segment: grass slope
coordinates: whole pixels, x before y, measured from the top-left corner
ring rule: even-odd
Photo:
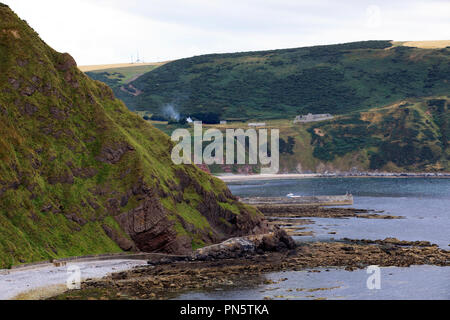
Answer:
[[[102,68],[90,70],[95,67],[83,68],[79,68],[91,78],[102,82],[108,85],[114,92],[117,97],[126,103],[132,103],[133,97],[127,91],[129,83],[148,72],[152,71],[166,63],[154,63],[152,64],[128,65],[125,67]]]
[[[316,164],[316,170],[321,171],[328,169],[332,171],[339,170],[350,170],[354,168],[359,170],[416,171],[450,171],[450,150],[448,146],[448,140],[450,128],[448,106],[450,101],[447,96],[421,99],[409,99],[381,108],[374,109],[364,112],[343,116],[331,121],[307,125],[307,130],[311,137],[311,144],[313,148],[313,157],[319,160],[322,168]]]
[[[175,241],[182,239],[187,246],[195,248],[215,241],[229,234],[244,230],[236,227],[245,223],[236,216],[236,212],[259,221],[259,212],[238,203],[230,194],[225,184],[192,166],[174,166],[170,158],[171,142],[169,137],[130,112],[123,103],[115,98],[110,88],[99,82],[90,79],[81,72],[70,55],[58,53],[46,45],[32,29],[6,6],[0,3],[0,241],[0,268],[22,263],[55,258],[129,250],[130,237],[115,218],[142,206],[150,191],[156,207],[160,203],[174,233]],[[203,207],[213,208],[223,202],[233,210],[220,211],[228,219],[225,223],[215,222],[212,215],[205,218]]]
[[[292,140],[293,147],[280,149],[280,166],[281,172],[329,172],[357,170],[362,171],[423,172],[450,171],[450,152],[448,140],[450,132],[450,114],[448,110],[450,100],[447,96],[422,98],[408,99],[380,108],[376,108],[361,112],[356,112],[339,116],[332,120],[306,124],[293,124],[292,121],[280,120],[267,122],[271,127],[280,129],[280,138],[285,142]]]

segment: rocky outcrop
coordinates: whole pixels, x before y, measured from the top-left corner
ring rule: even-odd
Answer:
[[[102,227],[105,232],[113,241],[117,243],[120,248],[125,251],[134,251],[136,248],[134,242],[123,236],[120,233],[113,229],[109,226],[103,223]]]
[[[130,151],[134,151],[134,148],[124,141],[113,146],[104,146],[101,151],[100,155],[97,158],[99,161],[111,164],[115,164],[119,162],[124,154]]]
[[[225,259],[242,257],[248,254],[260,253],[274,251],[281,251],[289,249],[294,249],[296,245],[292,238],[283,230],[276,228],[274,231],[267,234],[262,234],[244,237],[230,239],[219,244],[214,245],[199,249],[193,253],[192,258],[195,260],[202,260]]]
[[[186,188],[193,187],[197,193],[202,196],[202,200],[197,206],[197,210],[206,217],[208,221],[216,232],[219,239],[223,240],[230,237],[238,237],[253,234],[264,234],[270,232],[270,225],[257,213],[251,212],[248,207],[242,206],[239,215],[225,208],[219,204],[231,200],[238,205],[240,204],[227,188],[222,194],[218,195],[211,191],[206,191],[202,186],[183,171],[176,171],[176,176],[179,178],[181,191],[185,191]]]
[[[58,183],[65,184],[73,184],[74,182],[74,178],[71,172],[67,171],[65,171],[60,174],[61,175],[53,175],[49,177],[48,176],[48,180],[49,184],[54,185]]]
[[[267,217],[278,217],[301,218],[309,217],[322,218],[348,218],[352,217],[356,218],[373,219],[402,219],[405,217],[391,215],[379,214],[382,213],[373,211],[375,210],[347,208],[333,208],[314,205],[299,205],[295,204],[291,205],[284,205],[272,204],[266,203],[268,204],[257,205],[257,208]]]
[[[191,248],[190,240],[186,237],[179,236],[174,229],[174,221],[169,220],[168,213],[161,204],[158,197],[152,190],[149,189],[142,204],[136,208],[128,212],[118,215],[116,219],[124,231],[128,234],[134,242],[138,250],[145,252],[185,253],[190,252]]]

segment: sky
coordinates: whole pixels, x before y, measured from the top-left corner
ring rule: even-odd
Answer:
[[[355,0],[350,1],[300,0],[89,0],[0,0],[8,5],[34,28],[45,42],[60,52],[69,52],[77,61],[78,65],[126,63],[136,60],[138,53],[141,60],[148,62],[164,61],[204,54],[288,48],[366,40],[450,40],[450,0],[387,0],[377,1]]]

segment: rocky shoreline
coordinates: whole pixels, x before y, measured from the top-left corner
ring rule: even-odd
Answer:
[[[306,226],[315,224],[315,221],[307,218],[323,218],[346,219],[352,218],[367,219],[384,219],[388,220],[397,219],[402,219],[405,217],[399,216],[382,214],[385,212],[364,209],[346,208],[334,208],[310,205],[261,204],[256,206],[265,216],[271,225],[278,226],[287,232],[289,236],[304,237],[310,237],[315,236],[315,231],[307,230]],[[336,234],[336,231],[329,231],[330,235]]]
[[[353,218],[376,219],[402,219],[405,217],[390,215],[385,215],[377,211],[364,209],[346,208],[333,208],[318,206],[288,205],[275,205],[272,204],[268,205],[259,205],[255,206],[268,218],[279,218],[277,217],[285,218],[289,217],[290,218]]]
[[[370,265],[406,267],[418,265],[450,266],[450,251],[446,251],[426,242],[409,242],[392,239],[374,241],[366,240],[353,240],[300,244],[294,248],[289,248],[289,243],[277,242],[285,236],[279,235],[265,240],[257,239],[254,249],[246,250],[246,243],[238,243],[231,241],[226,247],[233,249],[223,251],[223,243],[221,250],[209,249],[199,252],[189,257],[152,260],[145,266],[122,272],[113,274],[100,280],[88,280],[82,284],[82,290],[65,293],[51,299],[99,299],[103,300],[114,299],[167,299],[174,298],[183,293],[193,291],[222,290],[260,285],[266,282],[264,275],[271,272],[288,271],[298,271],[321,267],[332,268],[344,268],[349,271],[365,268]]]
[[[393,238],[381,240],[351,239],[334,240],[326,242],[295,243],[290,236],[310,236],[312,232],[301,232],[303,225],[313,224],[314,221],[306,218],[328,218],[399,219],[403,218],[369,210],[349,208],[332,208],[316,206],[281,205],[267,204],[258,207],[272,226],[273,232],[261,235],[255,235],[230,239],[222,243],[206,247],[184,256],[156,256],[149,259],[147,265],[111,275],[99,280],[88,280],[82,284],[82,290],[68,292],[51,299],[99,299],[103,300],[116,299],[171,299],[188,292],[198,291],[223,290],[256,286],[267,283],[265,275],[271,272],[308,270],[318,272],[315,268],[343,268],[348,271],[363,269],[370,265],[377,265],[383,267],[408,267],[414,265],[450,266],[450,252],[426,241],[403,241]]]

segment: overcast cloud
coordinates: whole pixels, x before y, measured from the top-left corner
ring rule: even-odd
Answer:
[[[148,62],[169,60],[203,54],[213,53],[274,49],[375,39],[390,40],[450,40],[450,1],[361,1],[247,0],[126,0],[0,0],[8,5],[34,28],[48,44],[59,51],[72,53],[79,65],[127,62],[138,52]]]

